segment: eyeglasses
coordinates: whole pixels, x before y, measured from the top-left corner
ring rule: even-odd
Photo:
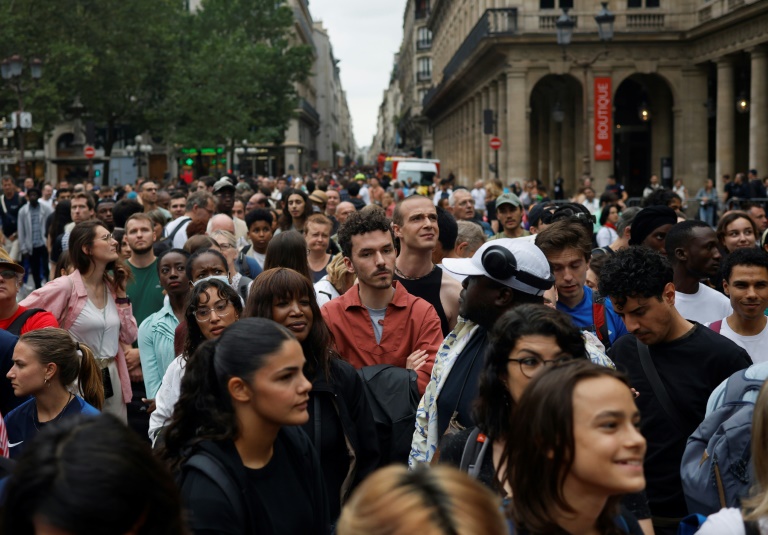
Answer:
[[[539,357],[528,357],[517,359],[509,358],[508,361],[518,363],[522,374],[528,378],[532,378],[541,370],[548,366],[550,367],[563,365],[575,361],[574,357],[569,355],[553,360],[544,360]]]
[[[109,242],[114,239],[113,234],[109,233],[97,239],[107,242]]]
[[[228,249],[232,249],[236,248],[236,246],[229,243],[223,242],[225,243],[220,243],[218,244],[220,248],[224,250]]]
[[[198,322],[206,322],[210,320],[211,314],[214,311],[219,318],[226,317],[229,313],[230,301],[223,299],[214,304],[212,308],[205,307],[203,308],[198,308],[193,312]]]
[[[3,270],[1,271],[0,272],[0,277],[1,277],[6,280],[15,280],[18,275],[19,274],[12,270]]]

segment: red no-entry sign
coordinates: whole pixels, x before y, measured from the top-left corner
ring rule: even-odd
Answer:
[[[89,159],[90,159],[94,158],[95,154],[95,148],[92,146],[85,146],[84,149],[84,156]]]
[[[491,149],[495,150],[495,151],[500,149],[502,145],[502,142],[500,138],[496,137],[492,137],[489,142],[489,145]]]

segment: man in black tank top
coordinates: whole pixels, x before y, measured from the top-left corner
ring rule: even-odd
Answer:
[[[393,214],[393,225],[395,234],[400,241],[400,254],[397,258],[394,279],[401,282],[408,292],[429,302],[435,309],[440,319],[443,335],[447,336],[456,324],[458,313],[458,300],[461,289],[460,283],[435,265],[432,261],[432,252],[436,245],[439,235],[436,208],[430,199],[419,195],[413,195],[398,203]]]

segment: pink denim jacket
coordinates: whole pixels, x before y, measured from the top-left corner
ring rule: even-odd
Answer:
[[[57,319],[62,329],[69,330],[83,309],[88,299],[87,293],[80,272],[75,270],[71,275],[60,277],[49,282],[29,295],[20,304],[28,308],[41,308],[52,313]],[[132,305],[117,307],[121,323],[119,341],[126,344],[131,344],[136,340],[138,329],[136,321],[132,313]],[[116,361],[123,394],[124,402],[129,403],[132,398],[132,393],[129,375],[123,349],[119,345]],[[110,288],[111,298],[115,298],[114,290]]]

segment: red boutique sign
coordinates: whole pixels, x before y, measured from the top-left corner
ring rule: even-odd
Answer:
[[[612,140],[613,134],[612,121],[612,100],[611,77],[594,77],[594,159],[597,161],[612,160]]]

